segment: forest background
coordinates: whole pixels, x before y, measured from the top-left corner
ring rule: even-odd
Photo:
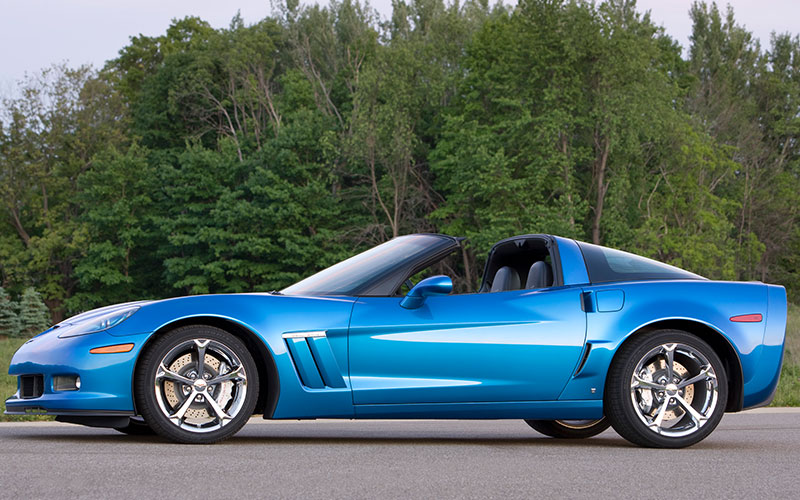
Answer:
[[[693,4],[691,46],[683,48],[630,1],[521,0],[515,7],[478,0],[455,3],[433,0],[397,1],[390,19],[382,19],[368,5],[350,0],[306,7],[292,0],[274,7],[274,15],[248,26],[237,16],[225,30],[193,17],[176,20],[162,36],[134,36],[104,68],[53,66],[27,78],[0,105],[0,286],[0,311],[25,298],[46,323],[110,303],[201,293],[265,291],[281,288],[357,252],[398,235],[416,232],[441,232],[470,238],[450,270],[459,291],[474,290],[480,281],[483,257],[496,240],[521,233],[552,233],[640,253],[714,279],[758,280],[785,285],[792,302],[800,298],[800,38],[780,32],[761,42],[738,24],[732,10],[701,2]],[[43,319],[32,293],[42,296],[50,316]]]

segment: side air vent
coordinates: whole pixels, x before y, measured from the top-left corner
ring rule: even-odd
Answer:
[[[331,348],[325,331],[313,331],[311,332],[300,332],[284,333],[283,337],[302,383],[306,387],[314,389],[333,388],[345,388],[346,384],[344,380]]]
[[[589,356],[590,352],[592,348],[592,344],[591,343],[587,343],[585,347],[584,353],[579,365],[578,366],[575,372],[575,376],[577,376],[581,372],[584,367]]]

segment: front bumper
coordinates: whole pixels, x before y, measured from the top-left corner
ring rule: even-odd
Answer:
[[[31,339],[16,352],[9,367],[9,375],[42,375],[42,390],[33,397],[23,397],[18,384],[18,391],[5,401],[6,414],[34,414],[112,416],[134,415],[134,408],[132,390],[132,381],[136,360],[140,350],[149,334],[125,336],[125,343],[133,343],[134,347],[130,352],[109,354],[90,354],[89,349],[122,343],[119,337],[112,336],[107,331],[69,338],[58,338],[58,330],[54,330]],[[53,377],[77,375],[81,378],[79,390],[60,391],[54,390]]]

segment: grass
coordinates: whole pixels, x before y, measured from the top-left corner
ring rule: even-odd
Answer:
[[[786,349],[781,377],[774,401],[770,406],[800,406],[800,306],[790,305],[788,315]],[[49,420],[53,417],[41,416],[13,416],[1,414],[5,409],[4,401],[17,390],[17,378],[8,375],[8,367],[14,352],[24,343],[25,339],[12,339],[0,339],[0,421]]]
[[[783,366],[780,380],[776,394],[771,406],[800,406],[800,306],[789,304],[785,349]]]

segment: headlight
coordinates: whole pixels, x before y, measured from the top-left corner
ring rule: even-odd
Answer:
[[[99,316],[87,319],[81,322],[63,327],[64,331],[59,334],[59,338],[65,338],[94,333],[109,329],[121,323],[136,312],[139,308],[138,306],[129,308],[121,309]]]

